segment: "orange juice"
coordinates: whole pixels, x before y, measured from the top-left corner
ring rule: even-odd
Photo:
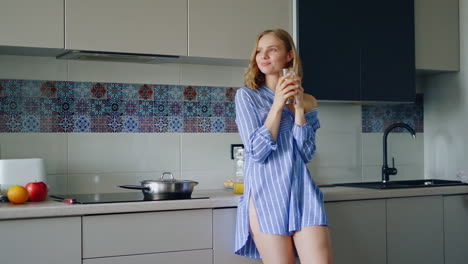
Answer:
[[[234,183],[234,187],[233,189],[235,194],[243,194],[244,188],[244,186],[243,182],[236,182]]]

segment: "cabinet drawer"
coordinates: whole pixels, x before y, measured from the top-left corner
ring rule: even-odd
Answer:
[[[184,264],[188,263],[193,264],[207,264],[212,263],[212,249],[207,249],[205,250],[185,251],[153,254],[149,254],[128,256],[111,257],[94,259],[87,259],[83,260],[83,264],[126,264],[130,263],[135,264],[161,263],[180,264]]]
[[[104,257],[111,256],[162,252],[201,249],[212,249],[212,209],[198,210],[172,211],[141,213],[87,216],[83,217],[83,258]]]

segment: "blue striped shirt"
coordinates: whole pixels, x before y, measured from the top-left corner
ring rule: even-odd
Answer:
[[[236,113],[236,121],[244,147],[245,164],[244,169],[244,195],[239,199],[236,228],[235,253],[239,255],[255,258],[260,258],[259,253],[249,232],[248,213],[249,199],[252,197],[258,221],[260,232],[279,235],[290,235],[304,227],[316,225],[328,225],[323,203],[323,195],[312,179],[306,165],[311,160],[315,150],[315,132],[320,126],[317,116],[317,109],[315,108],[305,114],[306,123],[302,126],[295,125],[294,116],[287,107],[283,109],[276,142],[272,140],[271,132],[263,125],[273,103],[274,93],[269,88],[262,86],[255,90],[245,87],[240,88],[237,92],[235,97]]]

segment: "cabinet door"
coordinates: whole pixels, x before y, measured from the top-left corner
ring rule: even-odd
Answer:
[[[47,264],[81,264],[81,217],[67,217],[65,218],[30,219],[22,220],[6,220],[0,221],[0,232],[2,242],[0,248],[0,263],[24,263]]]
[[[362,89],[361,101],[399,101],[414,102],[416,93],[415,80],[414,33],[414,4],[413,0],[394,0],[388,1],[360,0],[363,14],[361,25],[363,30],[361,67]]]
[[[111,257],[91,259],[84,259],[82,264],[146,264],[151,263],[174,264],[184,264],[188,263],[193,264],[209,264],[213,262],[212,251],[210,248],[205,250],[183,251],[177,252],[173,252],[153,254],[134,255],[128,256]]]
[[[334,263],[338,264],[343,263],[349,264],[382,263],[386,263],[386,237],[385,200],[367,200],[365,201],[329,202],[325,204],[329,224],[333,254]]]
[[[186,210],[142,213],[83,216],[83,258],[90,258],[123,255],[142,254],[175,251],[206,249],[212,249],[212,209],[204,209],[202,210]]]
[[[452,196],[448,196],[444,197],[444,242],[445,264],[452,264],[465,263],[468,259],[468,251],[466,250],[468,243],[468,195],[456,195]]]
[[[358,22],[360,9],[356,1],[336,0],[318,1],[298,0],[298,36],[299,40],[298,46],[303,68],[303,78],[302,83],[306,93],[314,95],[319,100],[352,100],[356,101],[360,99],[360,30]]]
[[[260,260],[243,257],[234,254],[235,239],[236,221],[236,216],[237,208],[228,208],[224,209],[213,209],[213,240],[214,260],[214,264],[223,264],[262,263]]]
[[[292,33],[292,0],[189,0],[189,46],[188,55],[198,57],[228,58],[231,59],[248,59],[253,48],[256,35],[262,31],[267,29],[282,28]]]
[[[443,239],[443,201],[442,196],[431,196],[427,197],[403,198],[387,199],[387,246],[388,264],[415,264],[413,263],[437,264],[444,263],[443,250],[444,246]]]
[[[125,0],[66,0],[66,49],[135,53],[181,55],[187,55],[187,0],[135,0],[131,1]]]
[[[2,0],[0,10],[0,45],[9,46],[48,48],[64,48],[64,25],[63,21],[64,17],[64,4],[63,0]]]

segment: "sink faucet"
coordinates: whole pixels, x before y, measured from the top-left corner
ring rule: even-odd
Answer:
[[[407,129],[411,134],[414,139],[416,136],[415,132],[411,127],[406,124],[402,123],[395,123],[386,128],[384,132],[383,141],[383,156],[382,177],[382,183],[384,184],[389,182],[389,176],[391,175],[395,175],[397,174],[397,170],[394,163],[394,158],[392,158],[392,164],[393,168],[389,168],[388,166],[387,159],[387,139],[388,135],[391,131],[392,130],[398,127],[401,127]]]

